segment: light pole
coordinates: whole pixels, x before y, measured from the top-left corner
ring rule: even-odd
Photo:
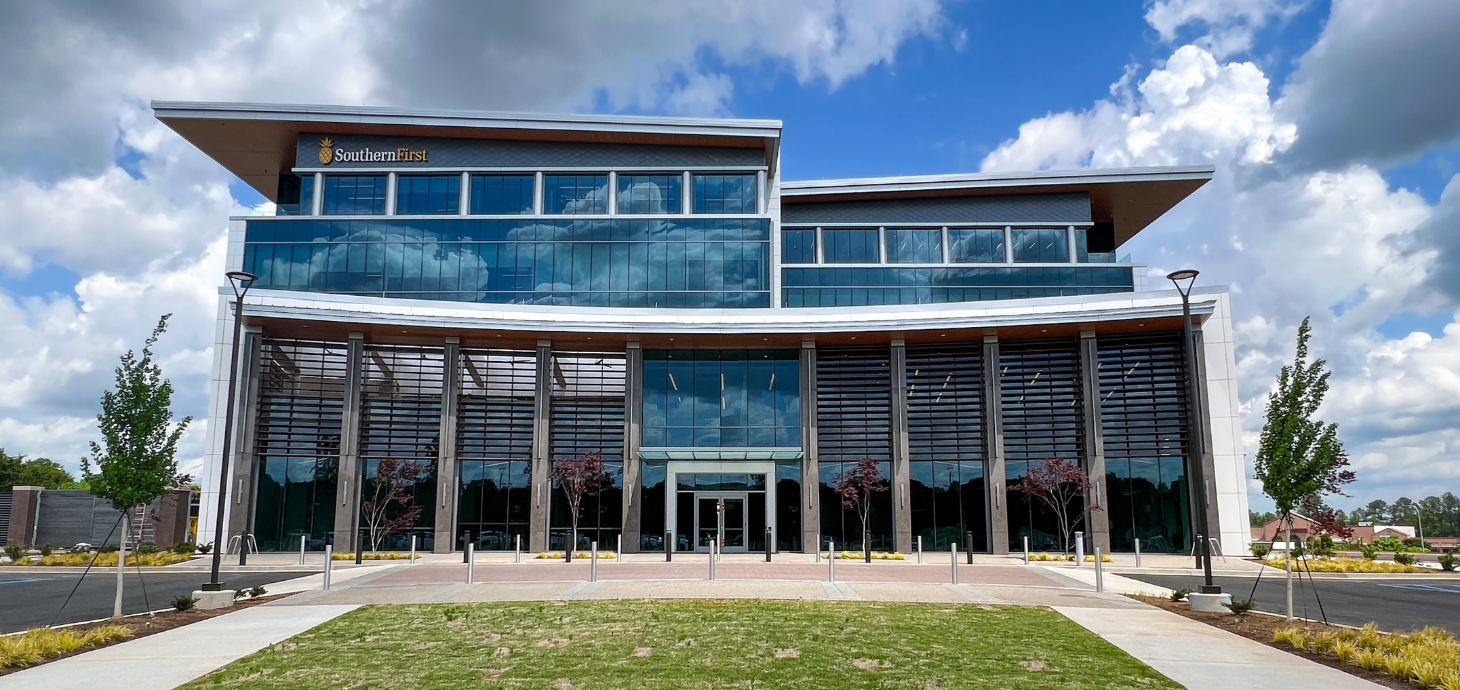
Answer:
[[[1184,360],[1183,367],[1187,383],[1188,415],[1191,431],[1188,447],[1188,473],[1190,477],[1194,502],[1198,508],[1196,512],[1197,543],[1200,550],[1198,556],[1204,571],[1205,582],[1200,588],[1202,594],[1221,594],[1221,588],[1213,583],[1206,486],[1202,461],[1203,423],[1195,362],[1195,343],[1191,320],[1189,296],[1199,271],[1191,269],[1184,269],[1170,273],[1166,277],[1171,280],[1182,297],[1183,315]]]
[[[223,591],[224,583],[219,580],[223,541],[223,515],[226,508],[226,494],[232,435],[241,331],[242,301],[252,283],[257,280],[257,276],[240,270],[225,274],[235,295],[234,312],[234,325],[225,416],[223,430],[223,443],[220,461],[217,508],[215,514],[215,538],[213,543],[210,581],[202,585],[202,591]],[[240,545],[241,552],[248,547],[241,538]]]
[[[1418,504],[1411,504],[1409,507],[1414,510],[1416,517],[1416,525],[1421,548],[1425,549],[1422,525],[1421,511]]]

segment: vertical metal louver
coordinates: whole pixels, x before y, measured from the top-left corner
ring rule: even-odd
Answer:
[[[817,352],[817,415],[818,457],[821,462],[853,461],[866,457],[883,462],[890,461],[891,366],[889,349],[885,348],[819,348]]]
[[[1174,332],[1099,338],[1098,344],[1099,390],[1106,467],[1110,490],[1109,506],[1112,548],[1133,549],[1133,539],[1140,538],[1144,549],[1159,551],[1185,551],[1189,546],[1189,519],[1185,467],[1189,438],[1188,406],[1183,363],[1182,334]]]
[[[434,462],[438,456],[443,385],[443,349],[393,345],[366,345],[365,353],[360,442],[360,457],[369,460],[390,457]]]
[[[1038,341],[1014,341],[1001,344],[999,367],[1005,457],[1009,460],[1043,460],[1055,457],[1079,459],[1083,454],[1081,371],[1077,340],[1042,340]]]
[[[532,448],[535,386],[535,352],[461,350],[457,432],[457,459],[489,459],[530,461]]]
[[[588,353],[554,352],[552,366],[551,456],[568,457],[590,452],[599,452],[605,461],[623,461],[625,402],[626,362],[623,353]]]
[[[986,449],[982,394],[982,348],[979,343],[955,348],[934,346],[907,347],[907,383],[908,427],[910,460],[980,460],[985,457]]]

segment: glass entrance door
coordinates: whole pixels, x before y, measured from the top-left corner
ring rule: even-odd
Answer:
[[[696,551],[707,552],[723,524],[723,537],[722,552],[745,552],[747,524],[746,493],[712,492],[696,492],[695,499],[696,540],[695,545]]]

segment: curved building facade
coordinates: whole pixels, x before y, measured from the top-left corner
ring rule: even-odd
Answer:
[[[1093,481],[1081,504],[1086,534],[1105,550],[1190,551],[1200,510],[1228,552],[1244,551],[1248,534],[1227,292],[1205,287],[1191,294],[1195,348],[1184,347],[1181,297],[1119,252],[1124,243],[1211,178],[1210,166],[803,181],[782,180],[779,121],[665,118],[158,102],[156,116],[275,204],[272,214],[231,219],[227,268],[258,275],[245,300],[238,370],[231,372],[232,291],[221,289],[201,524],[214,522],[228,381],[238,383],[224,522],[228,535],[251,535],[262,549],[401,547],[413,536],[428,549],[565,549],[574,516],[549,475],[555,459],[598,453],[612,481],[578,509],[578,541],[633,551],[703,550],[718,536],[727,551],[804,551],[828,540],[857,549],[863,541],[858,517],[834,493],[838,476],[866,458],[888,479],[872,501],[868,539],[877,550],[946,549],[969,538],[980,552],[1060,548],[1052,513],[1016,489],[1022,476],[1054,457],[1078,463]],[[407,511],[416,518],[388,535],[379,526]]]

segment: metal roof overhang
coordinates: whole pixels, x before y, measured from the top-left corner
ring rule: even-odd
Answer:
[[[293,168],[298,133],[326,130],[332,133],[461,138],[762,148],[774,174],[782,123],[778,120],[649,117],[584,114],[557,114],[303,105],[155,101],[151,103],[155,117],[267,198],[275,201],[278,174]]]
[[[656,461],[699,460],[710,461],[801,460],[805,453],[799,448],[780,447],[778,448],[639,448],[638,455],[641,460]]]
[[[782,204],[840,201],[1084,192],[1090,195],[1092,219],[1097,222],[1114,222],[1116,245],[1122,244],[1179,203],[1211,179],[1215,170],[1214,165],[1186,166],[943,175],[792,181],[781,182]]]

